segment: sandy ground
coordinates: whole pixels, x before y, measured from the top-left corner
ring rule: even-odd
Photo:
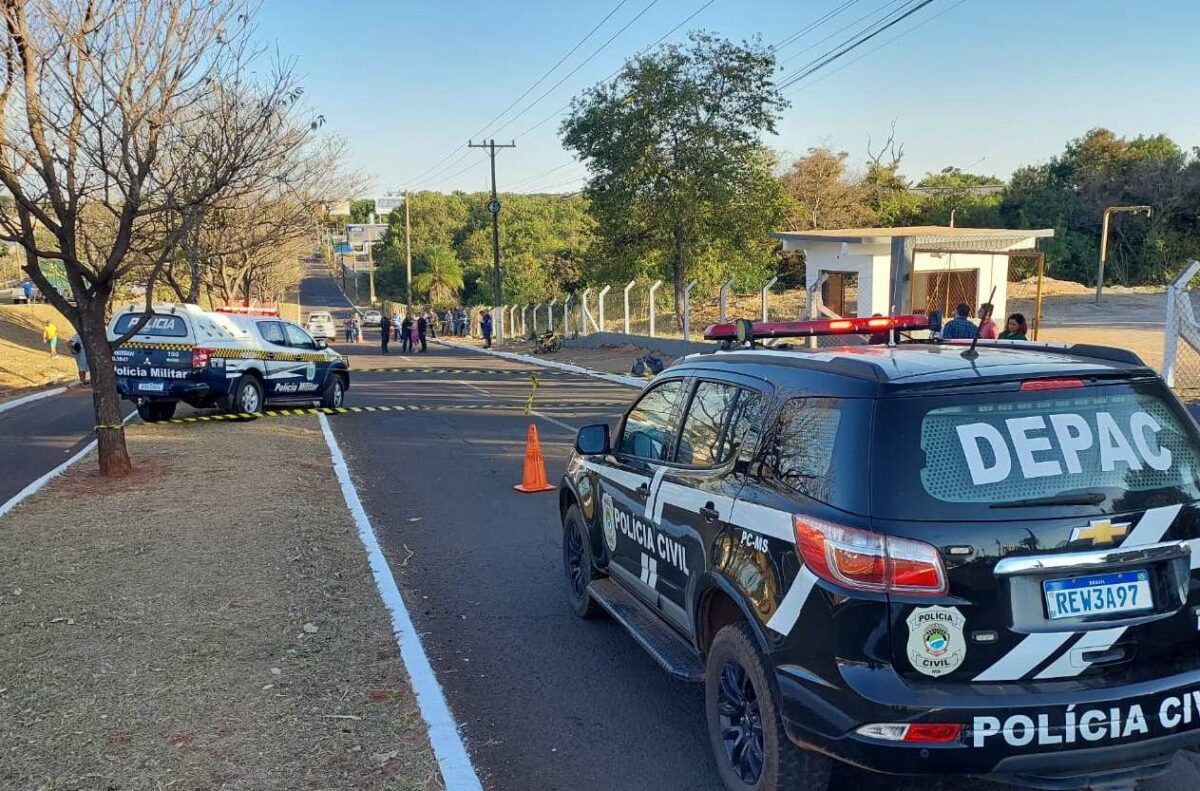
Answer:
[[[137,468],[133,477],[116,482],[100,480],[87,460],[2,520],[0,595],[0,788],[16,790],[128,791],[158,789],[265,791],[305,789],[437,789],[440,781],[398,652],[314,417],[233,425],[131,426],[129,439]]]

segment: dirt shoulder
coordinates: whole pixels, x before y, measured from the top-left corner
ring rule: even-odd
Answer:
[[[66,344],[74,334],[74,329],[53,307],[41,304],[27,305],[0,305],[0,398],[9,395],[19,395],[47,385],[77,379],[76,366]],[[51,361],[46,345],[42,341],[43,322],[46,318],[53,320],[59,329],[59,357]]]
[[[98,479],[87,460],[0,521],[0,760],[0,788],[111,791],[170,788],[270,791],[276,789],[439,789],[441,781],[382,605],[332,470],[329,454],[314,418],[300,418],[247,424],[131,427],[129,440],[138,471],[118,484]]]
[[[585,347],[563,346],[557,351],[552,353],[539,353],[531,341],[508,339],[501,345],[494,346],[497,350],[540,357],[559,362],[572,364],[602,372],[629,375],[635,358],[649,354],[658,357],[666,365],[672,364],[674,357],[658,351],[631,344],[616,346]],[[452,341],[482,348],[482,340],[467,338],[453,338]]]

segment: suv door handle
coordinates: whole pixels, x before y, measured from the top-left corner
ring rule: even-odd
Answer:
[[[706,522],[717,522],[720,518],[720,513],[714,506],[713,502],[709,501],[704,506],[699,509],[699,514],[704,518]]]
[[[650,488],[647,482],[642,482],[635,491],[635,495],[636,494],[643,499],[648,497],[650,493]]]

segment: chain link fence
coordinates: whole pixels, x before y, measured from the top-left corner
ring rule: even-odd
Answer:
[[[1163,377],[1181,399],[1188,402],[1200,401],[1200,280],[1197,276],[1200,271],[1200,261],[1192,261],[1186,266],[1181,274],[1169,288],[1167,293],[1166,324],[1163,369]]]

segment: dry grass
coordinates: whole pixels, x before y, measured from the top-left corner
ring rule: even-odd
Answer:
[[[70,324],[52,307],[42,304],[28,305],[0,305],[0,395],[16,390],[40,387],[59,380],[76,378],[76,366],[66,346],[74,331]],[[48,349],[42,341],[43,320],[51,318],[59,328],[60,339],[59,348],[60,355],[55,361],[49,358]]]
[[[157,790],[434,789],[442,787],[420,718],[352,521],[346,510],[320,433],[311,417],[240,425],[136,426],[129,433],[138,472],[119,483],[100,480],[86,462],[1,521],[4,537],[0,550],[0,785],[4,789],[103,791]]]

